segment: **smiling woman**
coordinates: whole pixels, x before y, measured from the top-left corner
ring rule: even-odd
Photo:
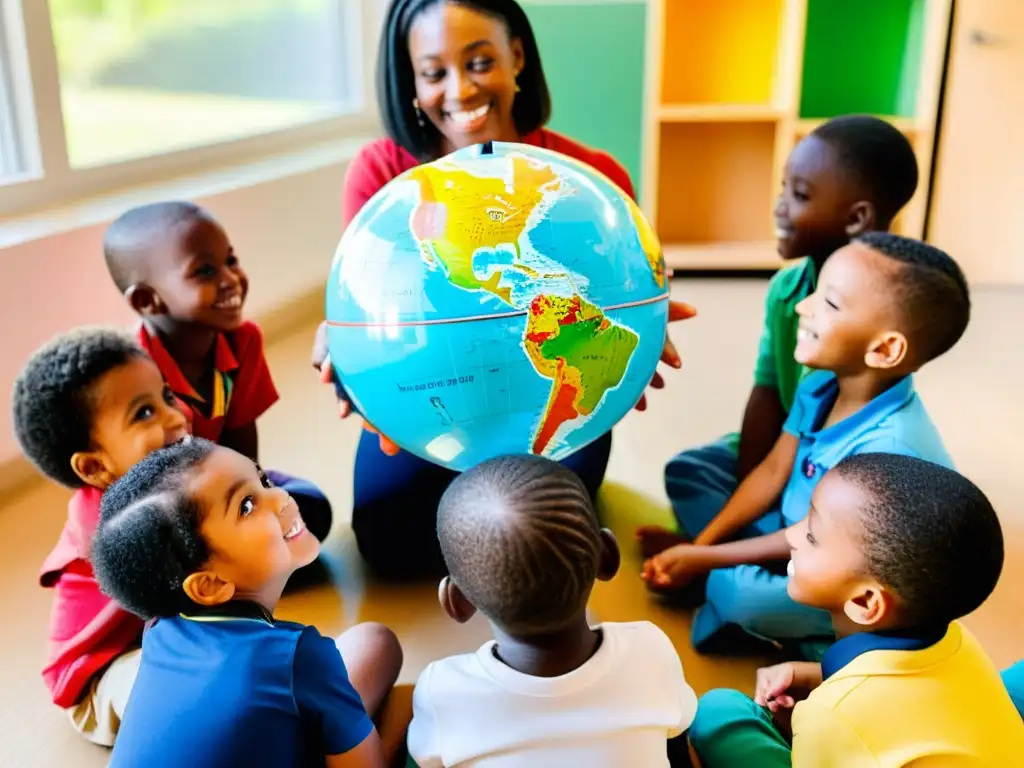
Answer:
[[[620,163],[606,153],[583,145],[545,128],[551,113],[551,100],[534,34],[524,9],[514,0],[392,0],[385,20],[377,70],[378,100],[388,137],[365,146],[348,168],[343,191],[342,216],[346,225],[379,189],[405,171],[465,147],[489,141],[517,142],[554,150],[592,166],[633,197],[633,183]],[[361,554],[377,575],[404,578],[439,572],[444,568],[435,532],[437,503],[456,473],[401,451],[368,429],[362,435],[356,458],[352,523]],[[611,447],[610,432],[563,461],[578,474],[592,498],[602,483]],[[326,382],[332,379],[321,332],[312,358]],[[678,368],[677,353],[668,342],[663,359]],[[678,306],[672,316],[680,320],[692,311]],[[347,402],[341,403],[343,417],[351,411]]]

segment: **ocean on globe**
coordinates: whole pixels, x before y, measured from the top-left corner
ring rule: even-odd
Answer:
[[[608,432],[636,405],[654,373],[666,338],[669,290],[659,241],[633,200],[606,177],[583,163],[552,151],[516,143],[495,142],[466,148],[397,176],[372,197],[345,230],[335,254],[326,294],[328,348],[333,367],[353,405],[372,425],[403,449],[438,464],[461,471],[497,455],[531,453],[560,460]]]

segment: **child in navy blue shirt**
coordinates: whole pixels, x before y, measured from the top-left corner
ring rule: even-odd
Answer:
[[[143,635],[141,666],[125,711],[110,765],[156,767],[182,764],[183,754],[192,768],[228,768],[232,766],[385,766],[387,759],[371,718],[392,688],[403,660],[396,636],[380,625],[362,624],[334,641],[308,626],[275,620],[272,614],[290,574],[317,558],[320,543],[307,530],[293,498],[272,484],[253,461],[232,450],[194,437],[152,453],[112,486],[103,497],[100,522],[93,543],[93,564],[101,588],[120,604],[151,623]]]

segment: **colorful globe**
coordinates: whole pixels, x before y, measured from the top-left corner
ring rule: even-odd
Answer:
[[[423,458],[460,471],[500,454],[532,453],[560,460],[606,433],[635,406],[654,373],[665,341],[669,296],[662,250],[652,229],[634,202],[611,181],[585,164],[552,151],[524,145],[496,142],[463,149],[400,175],[376,193],[346,229],[337,248],[327,288],[328,347],[334,369],[357,411],[400,447]]]

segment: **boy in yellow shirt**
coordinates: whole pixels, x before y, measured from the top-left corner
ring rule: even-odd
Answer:
[[[994,666],[974,637],[957,620],[978,608],[994,589],[1003,565],[1003,537],[996,514],[984,494],[966,478],[949,469],[914,457],[879,453],[850,456],[827,473],[814,492],[808,517],[786,530],[791,549],[789,595],[798,602],[829,611],[839,638],[819,663],[786,663],[758,671],[754,701],[735,691],[713,690],[701,698],[689,738],[704,768],[739,766],[816,768],[1018,766],[1024,755],[1024,726]]]

